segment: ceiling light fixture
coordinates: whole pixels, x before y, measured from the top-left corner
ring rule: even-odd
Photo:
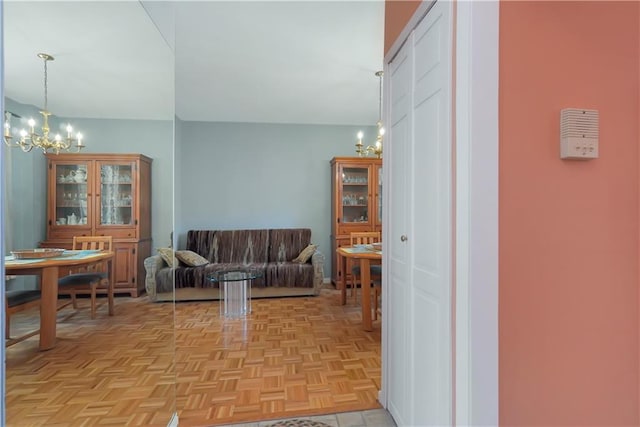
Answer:
[[[362,140],[364,135],[362,131],[359,131],[357,135],[358,140],[356,144],[356,153],[361,157],[369,153],[373,153],[377,158],[381,158],[383,137],[385,130],[382,124],[382,81],[383,71],[379,71],[374,74],[379,78],[379,117],[377,124],[378,134],[374,145],[369,145],[365,149]]]
[[[25,152],[30,152],[34,147],[42,149],[43,153],[54,152],[57,154],[61,151],[79,152],[84,146],[82,142],[82,134],[78,133],[74,136],[72,135],[73,129],[69,123],[66,128],[67,134],[66,138],[62,138],[60,134],[56,134],[51,140],[49,137],[50,127],[49,129],[48,119],[51,114],[48,110],[47,61],[54,61],[54,57],[45,53],[40,53],[36,55],[44,61],[44,108],[40,113],[43,117],[43,122],[41,134],[35,132],[36,121],[32,118],[28,119],[29,131],[21,129],[19,133],[21,138],[12,143],[11,126],[10,120],[11,116],[20,117],[15,114],[5,110],[4,137],[4,141],[7,146],[12,147],[19,147]]]

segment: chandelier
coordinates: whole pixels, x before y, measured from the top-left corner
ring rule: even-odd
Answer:
[[[379,118],[377,122],[377,137],[374,145],[370,145],[365,148],[362,141],[364,135],[362,131],[359,131],[357,135],[358,140],[356,144],[356,153],[361,157],[369,153],[373,153],[377,158],[381,158],[383,137],[385,130],[382,124],[382,81],[383,71],[379,71],[374,74],[379,78]]]
[[[19,131],[20,138],[12,143],[11,126],[10,121],[11,117],[20,117],[13,113],[5,111],[4,135],[4,141],[7,146],[12,147],[19,147],[25,152],[30,152],[34,147],[42,149],[43,153],[52,152],[58,154],[62,151],[77,152],[84,148],[82,141],[82,134],[78,133],[74,136],[72,135],[73,129],[69,123],[66,128],[67,135],[64,139],[60,134],[56,134],[51,140],[49,136],[50,128],[49,129],[48,119],[51,114],[48,110],[47,61],[54,61],[54,57],[45,53],[40,53],[36,55],[44,61],[44,108],[40,113],[43,117],[43,123],[40,135],[35,130],[36,121],[32,118],[28,119],[29,131],[22,129]]]

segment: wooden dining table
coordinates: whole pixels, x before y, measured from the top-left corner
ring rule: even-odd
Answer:
[[[341,284],[341,304],[346,305],[346,285],[347,259],[351,259],[359,262],[361,271],[362,306],[362,315],[363,329],[367,331],[372,331],[371,296],[371,286],[366,284],[371,284],[370,270],[371,260],[382,260],[382,251],[370,250],[360,247],[339,247],[337,250],[338,257],[341,264],[342,277],[340,282]]]
[[[79,250],[81,251],[66,251],[60,256],[42,259],[16,259],[12,256],[5,257],[5,274],[10,275],[33,275],[40,276],[41,299],[40,304],[40,333],[39,350],[47,350],[53,348],[56,342],[56,320],[58,293],[58,278],[80,267],[85,268],[106,261],[108,265],[109,279],[109,314],[113,315],[113,289],[114,285],[113,262],[114,252],[108,251]]]

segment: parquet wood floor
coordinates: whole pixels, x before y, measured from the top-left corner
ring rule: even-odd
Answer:
[[[205,426],[378,408],[377,393],[380,387],[380,323],[374,323],[374,332],[362,331],[359,306],[340,306],[337,291],[323,290],[321,296],[254,300],[252,314],[245,319],[221,319],[217,301],[178,303],[174,312],[172,304],[151,304],[146,297],[116,299],[116,316],[109,317],[101,311],[95,320],[90,319],[88,310],[83,310],[64,321],[65,311],[59,313],[58,342],[55,348],[46,352],[37,351],[37,336],[7,349],[6,418],[8,426],[48,425],[65,426],[124,425],[141,426],[166,426],[172,412],[177,409],[181,426]],[[12,317],[12,328],[37,323],[37,311],[21,313]]]

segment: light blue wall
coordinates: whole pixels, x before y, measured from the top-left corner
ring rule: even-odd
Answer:
[[[182,207],[181,220],[176,230],[179,235],[179,247],[183,248],[186,242],[186,232],[191,229],[239,229],[307,227],[312,229],[312,240],[326,256],[324,275],[329,278],[331,269],[330,242],[331,216],[330,159],[336,156],[354,156],[357,130],[363,129],[366,135],[375,135],[375,128],[351,126],[238,123],[183,122],[181,133],[181,171],[177,187],[177,202]]]
[[[6,219],[5,230],[9,236],[6,251],[38,247],[39,243],[46,238],[46,159],[40,150],[36,150],[26,153],[18,148],[10,149],[3,147],[6,151],[6,166],[3,172],[10,182],[10,188],[7,193],[6,199],[8,210],[8,215]],[[30,105],[21,104],[5,97],[5,109],[21,116],[22,119],[12,119],[12,126],[18,129],[27,127],[26,121],[32,116],[41,122],[38,108]],[[22,276],[7,283],[7,289],[28,288],[35,288],[37,284],[35,278]]]
[[[178,189],[182,187],[182,170],[183,172],[182,163],[182,143],[183,137],[182,137],[184,122],[176,116],[175,121],[174,157],[173,177],[174,179],[174,198],[173,202],[174,216],[174,230],[177,230],[176,224],[181,224],[183,221],[183,207],[182,203],[177,203],[179,199]],[[179,235],[177,231],[173,235],[173,247],[177,249],[178,245]]]

